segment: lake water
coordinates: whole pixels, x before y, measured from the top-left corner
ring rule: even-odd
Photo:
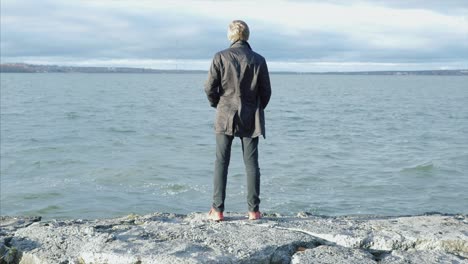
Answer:
[[[206,74],[7,74],[1,73],[1,215],[40,215],[46,218],[88,218],[121,216],[133,213],[142,214],[158,211],[180,213],[208,211],[211,203],[215,140],[213,126],[215,110],[209,106],[203,90]],[[342,76],[320,75],[272,75],[272,99],[266,111],[267,139],[260,141],[261,211],[292,214],[302,211],[326,215],[371,214],[387,215],[420,214],[425,212],[468,213],[468,77],[452,76]],[[227,190],[226,211],[247,212],[245,179],[240,143],[237,139],[234,143]]]

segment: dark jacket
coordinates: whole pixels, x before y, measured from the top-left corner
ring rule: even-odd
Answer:
[[[257,137],[262,134],[265,138],[265,124],[264,111],[271,97],[271,89],[268,69],[265,59],[260,55],[254,52],[246,41],[237,41],[231,45],[228,49],[216,53],[209,71],[208,78],[205,85],[205,91],[211,106],[217,109],[216,115],[215,128],[216,133],[220,133],[233,136],[246,137]]]

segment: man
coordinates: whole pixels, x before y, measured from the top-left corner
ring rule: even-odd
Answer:
[[[228,38],[231,43],[230,48],[226,49],[215,54],[205,86],[205,91],[212,107],[216,108],[215,130],[216,134],[216,157],[214,173],[214,190],[212,207],[208,215],[209,220],[221,221],[224,219],[223,215],[228,169],[230,158],[232,141],[234,137],[240,137],[242,144],[243,156],[247,177],[247,198],[249,214],[249,219],[254,220],[261,218],[259,209],[260,197],[260,171],[258,161],[258,143],[260,134],[265,137],[265,128],[264,111],[270,99],[271,93],[269,74],[266,62],[263,57],[252,50],[248,42],[249,36],[249,29],[246,23],[236,19],[228,26]]]

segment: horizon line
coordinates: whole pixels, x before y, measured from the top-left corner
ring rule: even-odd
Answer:
[[[21,62],[8,62],[4,63],[0,63],[0,66],[18,66],[47,67],[52,67],[73,69],[83,69],[87,68],[100,69],[117,69],[124,69],[139,70],[148,71],[171,72],[208,72],[208,70],[190,69],[166,69],[146,67],[119,66],[79,66],[71,65],[49,64],[36,64]],[[387,73],[410,72],[457,72],[462,73],[468,75],[468,68],[460,68],[456,69],[433,69],[411,70],[373,70],[339,71],[310,71],[278,70],[271,70],[270,73],[314,73],[318,74],[323,73],[323,74],[338,73]],[[0,72],[5,73],[4,70]]]

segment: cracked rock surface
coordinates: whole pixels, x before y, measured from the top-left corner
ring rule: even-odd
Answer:
[[[155,263],[468,263],[468,217],[464,215],[447,215],[435,214],[416,216],[387,217],[367,216],[324,217],[301,213],[296,216],[265,215],[263,219],[256,221],[248,221],[244,215],[235,213],[225,213],[225,222],[213,222],[206,220],[206,213],[194,213],[187,215],[181,215],[162,213],[156,213],[144,216],[130,215],[122,218],[90,220],[63,220],[41,221],[40,217],[0,217],[0,263]]]

